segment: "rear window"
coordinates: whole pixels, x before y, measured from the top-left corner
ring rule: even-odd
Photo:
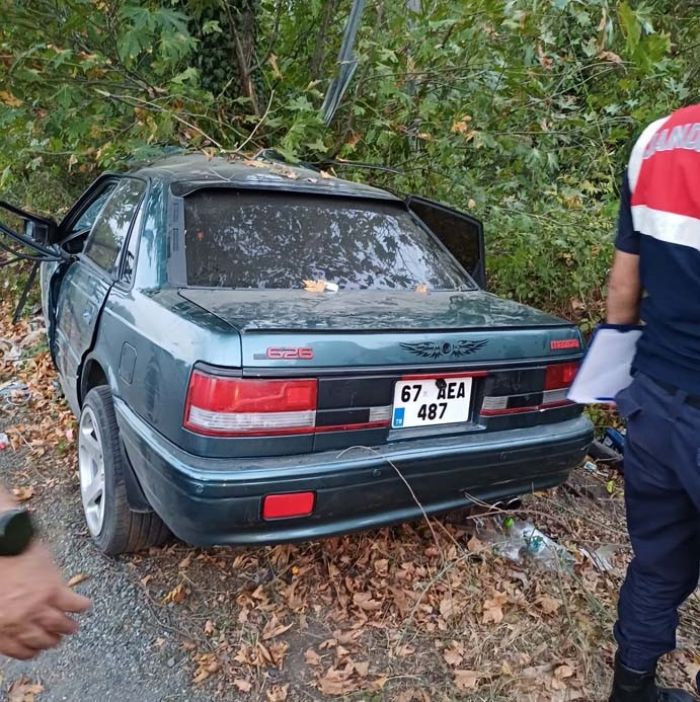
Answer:
[[[303,280],[324,280],[349,290],[408,290],[424,284],[433,290],[455,290],[475,287],[472,281],[450,254],[399,205],[382,202],[289,194],[236,192],[228,190],[197,191],[185,199],[185,243],[188,286],[217,287],[244,289],[291,289],[304,287]]]

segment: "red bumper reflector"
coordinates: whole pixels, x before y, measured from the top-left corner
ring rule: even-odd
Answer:
[[[275,494],[265,496],[263,500],[262,517],[266,520],[289,518],[305,517],[311,515],[313,512],[315,501],[315,492],[297,492],[299,493]]]

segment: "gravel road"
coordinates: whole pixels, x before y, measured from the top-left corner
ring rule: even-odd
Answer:
[[[45,688],[37,697],[38,702],[90,702],[97,700],[127,702],[197,702],[211,699],[211,694],[191,686],[192,669],[179,636],[171,631],[167,608],[151,603],[139,582],[139,574],[127,558],[111,559],[102,556],[92,544],[84,527],[76,478],[73,472],[74,454],[71,450],[65,458],[50,453],[41,459],[30,458],[27,451],[0,450],[0,479],[8,488],[31,484],[37,493],[28,503],[35,515],[45,539],[68,578],[82,573],[89,577],[75,588],[93,599],[94,609],[81,617],[81,631],[57,649],[44,654],[34,661],[22,662],[0,658],[3,695],[8,695],[13,682],[24,678]],[[16,409],[0,411],[0,431],[11,422],[17,423]]]

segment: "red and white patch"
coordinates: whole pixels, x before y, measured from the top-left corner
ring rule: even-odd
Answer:
[[[641,233],[669,243],[688,246],[700,251],[700,104],[679,110],[666,119],[659,120],[648,127],[635,145],[628,169],[628,174],[632,196],[631,206],[634,228]]]

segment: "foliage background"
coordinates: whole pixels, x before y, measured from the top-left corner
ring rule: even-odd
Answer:
[[[472,212],[485,220],[491,287],[500,293],[576,318],[586,327],[601,315],[602,286],[610,260],[618,183],[633,141],[645,124],[679,106],[697,101],[700,87],[700,3],[692,0],[652,0],[642,3],[607,0],[367,0],[356,46],[357,72],[335,118],[327,128],[319,115],[324,93],[337,71],[337,54],[352,1],[347,0],[0,0],[0,194],[42,211],[59,213],[101,169],[121,169],[173,147],[250,152],[273,146],[289,156],[321,163],[346,177],[368,181],[402,192],[416,191]]]

